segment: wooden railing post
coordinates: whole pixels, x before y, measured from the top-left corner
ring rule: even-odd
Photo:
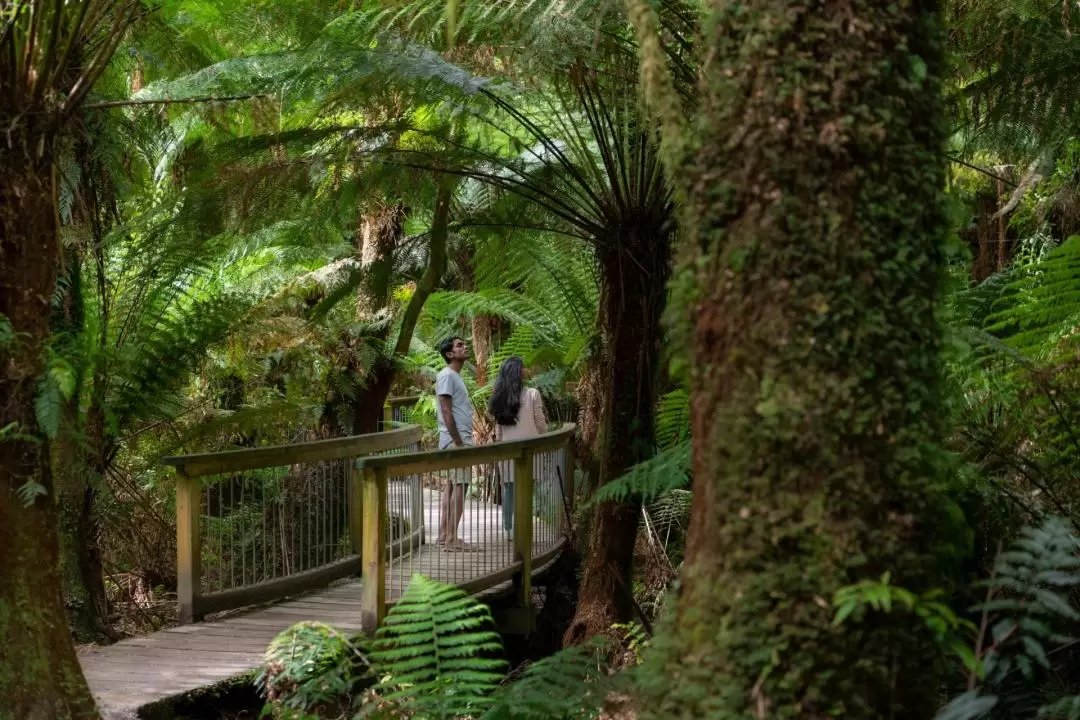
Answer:
[[[566,510],[565,515],[572,520],[575,500],[575,447],[572,436],[567,439],[565,448],[566,460],[566,476],[564,480],[564,486]],[[566,530],[570,530],[569,526]]]
[[[351,552],[362,557],[357,566],[357,574],[362,574],[363,569],[362,558],[363,516],[363,489],[364,471],[358,468],[354,461],[347,493],[347,504],[349,523]]]
[[[177,583],[179,618],[181,624],[194,622],[199,619],[196,604],[201,588],[201,569],[200,496],[201,482],[199,478],[189,478],[182,467],[178,467],[176,487],[177,536]]]
[[[418,544],[413,550],[418,550],[424,545],[426,537],[425,517],[422,477],[417,474],[410,476],[409,480],[410,488],[411,514],[410,521],[410,532],[419,529]]]
[[[520,578],[515,582],[519,607],[531,608],[531,590],[533,543],[533,465],[534,451],[526,449],[515,459],[514,478],[515,487],[514,510],[514,549],[516,558],[521,564]]]
[[[362,539],[362,565],[363,569],[361,623],[364,632],[372,636],[385,615],[386,597],[386,558],[387,496],[387,471],[385,467],[364,470],[362,497],[363,516]]]

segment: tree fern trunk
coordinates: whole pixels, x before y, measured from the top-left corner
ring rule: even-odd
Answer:
[[[0,342],[0,478],[0,638],[0,718],[36,720],[98,717],[72,646],[62,601],[59,556],[57,508],[47,440],[38,429],[35,411],[36,382],[44,369],[44,344],[49,337],[50,299],[54,291],[60,251],[55,203],[55,184],[49,152],[40,153],[37,139],[18,120],[14,148],[0,151],[0,322],[8,323],[15,336]],[[41,491],[26,508],[17,493],[29,484]]]
[[[939,433],[937,300],[943,261],[942,30],[936,2],[750,0],[740,3],[712,0],[706,10],[700,111],[686,160],[672,175],[682,184],[689,253],[681,272],[694,288],[683,321],[693,342],[694,502],[679,595],[669,633],[657,639],[654,671],[642,673],[642,718],[930,718],[934,707],[933,651],[920,620],[898,608],[833,628],[832,594],[841,587],[891,571],[893,584],[920,592],[938,583],[931,535],[942,527],[932,443]]]
[[[599,244],[598,258],[601,266],[602,287],[600,322],[603,347],[600,375],[603,421],[595,444],[599,475],[597,485],[602,485],[622,475],[629,467],[650,457],[654,451],[654,415],[663,333],[661,321],[665,305],[671,248],[669,233],[640,231]],[[620,503],[609,502],[598,504],[590,519],[577,610],[565,637],[566,644],[578,644],[597,634],[609,632],[612,623],[629,621],[633,612],[631,570],[641,504],[634,498]]]
[[[478,387],[485,387],[490,380],[488,367],[491,361],[496,333],[501,321],[498,316],[485,313],[477,313],[470,318],[466,318],[471,328],[471,344],[470,348],[476,370],[475,381]],[[459,243],[456,262],[461,282],[461,290],[467,292],[477,292],[475,250],[470,241]],[[495,424],[486,407],[475,407],[473,435],[476,444],[486,444],[494,441],[495,433]]]
[[[365,274],[356,297],[356,315],[359,320],[371,320],[389,305],[393,280],[394,252],[404,235],[404,230],[408,209],[399,202],[381,206],[361,217],[357,234],[357,254]],[[380,355],[372,367],[362,366],[354,355],[350,369],[358,386],[353,399],[333,398],[338,402],[348,402],[351,410],[351,426],[346,426],[345,431],[355,435],[373,433],[381,430],[383,407],[391,389],[395,375],[393,362]],[[368,337],[369,342],[377,339]]]
[[[446,269],[447,259],[447,243],[451,200],[456,181],[436,176],[437,189],[430,238],[428,263],[403,313],[392,357],[381,359],[372,370],[367,386],[361,392],[354,406],[353,427],[354,434],[374,432],[382,415],[382,409],[392,387],[396,372],[394,363],[396,358],[408,354],[415,327],[424,304],[439,282]],[[405,209],[398,205],[401,225],[398,232],[403,234]]]
[[[381,424],[385,404],[390,394],[395,376],[395,369],[392,361],[381,358],[375,367],[367,369],[364,375],[364,385],[359,391],[353,403],[353,416],[352,433],[356,435],[373,433],[382,430]]]
[[[380,207],[362,217],[358,234],[357,249],[361,265],[365,272],[365,277],[357,296],[357,317],[362,320],[370,319],[389,304],[391,291],[393,286],[394,252],[404,237],[405,223],[408,209],[402,203],[392,203]]]

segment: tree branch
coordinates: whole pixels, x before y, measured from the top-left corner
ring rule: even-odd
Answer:
[[[1017,187],[1017,183],[1011,181],[991,171],[969,163],[954,156],[948,156],[949,160],[956,163],[976,171],[996,180],[998,180],[1013,187]]]
[[[446,269],[448,260],[446,248],[449,231],[450,209],[454,185],[457,184],[440,175],[437,179],[438,187],[436,196],[434,216],[431,232],[428,265],[419,281],[404,313],[394,351],[396,356],[403,356],[408,352],[412,337],[421,312],[426,301],[432,293]]]
[[[275,95],[268,93],[259,93],[257,94],[250,94],[226,96],[202,96],[187,98],[165,98],[154,100],[117,100],[83,104],[83,109],[102,109],[133,106],[206,103],[215,102],[228,102],[270,97]]]

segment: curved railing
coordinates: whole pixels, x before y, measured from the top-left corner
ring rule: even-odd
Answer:
[[[452,449],[358,458],[354,464],[361,476],[363,513],[361,547],[363,572],[362,625],[374,629],[385,615],[387,605],[398,600],[413,575],[420,574],[461,587],[469,593],[478,593],[510,581],[522,608],[530,606],[532,573],[556,556],[563,549],[573,495],[573,469],[570,445],[575,426],[571,424],[555,431],[524,440]],[[408,552],[385,551],[394,526],[393,519],[402,515],[402,508],[422,506],[421,524],[426,542]],[[466,487],[461,517],[449,547],[436,544],[444,533],[443,505],[453,484]],[[423,496],[401,497],[400,487]],[[513,501],[506,495],[513,490]]]
[[[384,410],[382,428],[387,429],[404,425],[410,424],[413,411],[420,397],[416,395],[410,396],[397,396],[388,398],[384,406]]]
[[[280,446],[163,458],[162,462],[176,468],[178,606],[180,622],[189,622],[215,612],[286,597],[361,571],[362,507],[359,501],[359,477],[353,465],[356,459],[418,450],[423,429],[412,426],[373,434]],[[403,558],[424,544],[422,490],[407,486],[419,480],[394,482],[394,497],[414,500],[395,503],[393,523],[388,518],[384,554]]]
[[[422,428],[414,426],[361,436],[283,446],[164,458],[161,462],[176,467],[178,599],[180,622],[189,622],[215,612],[278,599],[310,590],[347,576],[362,573],[362,620],[365,628],[376,627],[416,573],[478,593],[508,584],[516,591],[520,607],[530,606],[532,575],[562,550],[573,496],[572,424],[531,439],[436,451],[419,451]],[[460,521],[448,523],[441,512],[453,498],[450,487],[463,487]],[[438,541],[452,523],[456,527],[450,542],[440,546]]]

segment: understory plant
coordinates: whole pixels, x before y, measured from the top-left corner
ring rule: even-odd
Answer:
[[[1006,551],[998,554],[990,577],[978,583],[986,592],[984,601],[971,609],[980,617],[969,661],[965,668],[965,683],[963,691],[942,708],[934,720],[1022,720],[1029,718],[1080,719],[1080,687],[1063,671],[1069,664],[1080,614],[1070,601],[1073,589],[1080,585],[1080,548],[1075,527],[1062,517],[1051,517],[1036,527],[1025,527]]]
[[[334,718],[417,718],[447,720],[464,717],[491,720],[557,720],[596,717],[609,685],[604,641],[599,639],[555,654],[508,674],[500,636],[495,631],[490,609],[455,587],[416,575],[401,598],[393,606],[370,644],[343,634],[322,623],[301,622],[277,636],[266,652],[264,667],[255,683],[268,702],[262,714],[280,720],[312,720]],[[637,626],[626,626],[626,634],[635,648],[644,641]]]

